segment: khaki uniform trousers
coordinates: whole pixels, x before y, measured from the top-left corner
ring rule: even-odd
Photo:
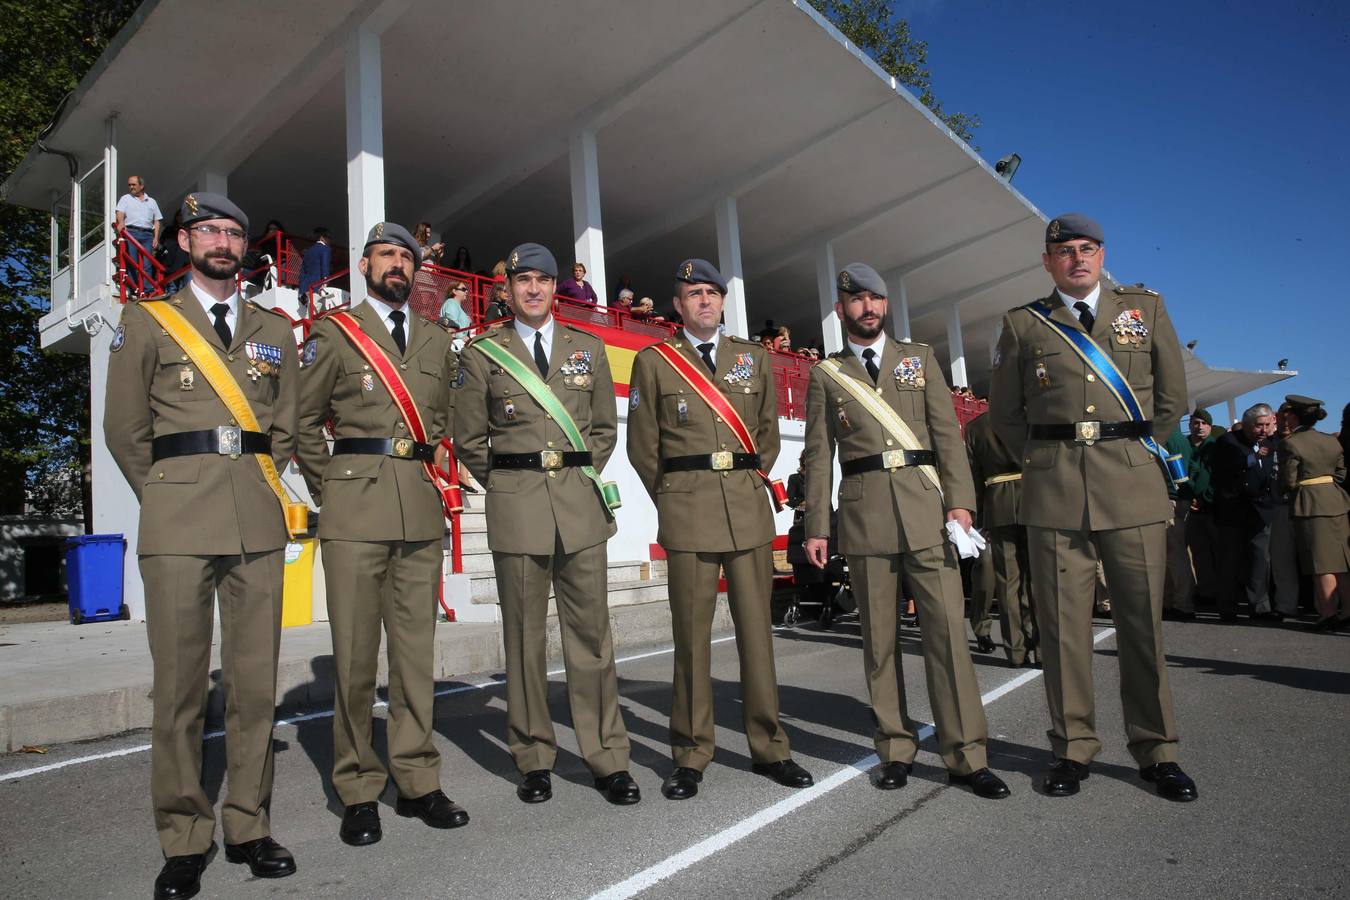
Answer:
[[[273,775],[272,729],[282,609],[283,551],[279,550],[232,556],[140,556],[139,565],[145,588],[147,633],[153,662],[153,701],[151,789],[155,823],[165,856],[203,854],[212,846],[214,827],[213,807],[202,786],[202,741],[207,704],[215,599],[220,601],[222,686],[224,693],[228,791],[221,810],[225,842],[235,844],[268,836],[271,832],[269,812]]]
[[[950,772],[965,775],[987,766],[987,723],[965,633],[963,591],[954,548],[945,541],[938,546],[894,555],[848,557],[851,583],[858,603],[864,646],[865,673],[877,727],[873,738],[881,762],[912,763],[917,753],[916,730],[908,714],[902,668],[897,647],[901,574],[906,578],[915,595],[920,624],[926,681],[937,732],[939,753]]]
[[[995,576],[995,592],[1000,600],[1000,618],[1008,659],[1014,665],[1022,665],[1030,651],[1038,646],[1038,635],[1035,614],[1031,596],[1031,580],[1025,529],[1017,525],[995,527],[989,530],[987,555],[991,560]]]
[[[996,577],[992,553],[983,553],[972,562],[971,575],[971,605],[969,618],[973,634],[977,637],[990,636],[992,631],[992,606],[996,595]]]
[[[1139,766],[1178,761],[1178,742],[1162,640],[1161,611],[1166,562],[1166,523],[1160,522],[1143,526],[1091,532],[1028,527],[1028,542],[1051,728],[1048,733],[1054,756],[1087,764],[1098,754],[1101,744],[1095,730],[1093,675],[1092,601],[1098,556],[1110,591],[1118,647],[1121,695],[1129,749]]]
[[[617,681],[607,602],[607,552],[605,542],[572,554],[563,553],[560,537],[553,555],[493,553],[502,617],[506,667],[508,745],[520,773],[552,769],[557,755],[557,743],[549,710],[546,653],[548,598],[551,584],[555,590],[572,722],[581,755],[596,778],[628,769],[630,743],[619,709]]]
[[[715,729],[711,674],[711,633],[721,571],[725,571],[730,609],[734,624],[741,679],[743,723],[753,763],[773,763],[790,758],[789,742],[780,722],[770,612],[772,584],[771,544],[749,549],[726,552],[668,551],[669,594],[673,620],[674,666],[670,738],[674,765],[703,771],[713,758],[715,747]]]
[[[344,806],[378,800],[391,773],[401,796],[415,798],[439,789],[440,756],[433,743],[434,697],[434,645],[437,585],[444,555],[440,541],[357,542],[322,540],[335,673],[334,760],[333,785]],[[372,744],[372,706],[374,701],[382,623],[386,636],[389,677],[387,737],[389,768],[387,772]]]

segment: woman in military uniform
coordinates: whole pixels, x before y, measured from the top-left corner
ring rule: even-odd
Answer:
[[[1280,475],[1284,489],[1291,493],[1291,512],[1300,568],[1314,579],[1315,599],[1319,620],[1312,628],[1319,631],[1330,631],[1350,619],[1350,518],[1350,497],[1342,486],[1346,476],[1345,453],[1336,437],[1314,430],[1314,424],[1327,416],[1321,401],[1298,395],[1288,395],[1286,400],[1300,424],[1279,446]]]

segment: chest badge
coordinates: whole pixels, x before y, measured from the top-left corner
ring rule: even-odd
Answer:
[[[1035,373],[1039,386],[1044,389],[1050,387],[1050,381],[1046,364],[1043,359],[1037,359],[1035,363]]]
[[[746,353],[738,353],[733,365],[723,379],[730,385],[737,386],[747,385],[753,379],[755,372],[753,355]]]
[[[362,375],[361,385],[363,390],[368,392],[374,390],[374,378],[369,372]]]
[[[190,391],[194,389],[194,384],[195,374],[193,368],[186,366],[182,366],[179,371],[179,387],[180,391]]]
[[[908,386],[918,388],[925,388],[926,382],[922,358],[918,356],[903,357],[892,372],[898,386]]]
[[[1149,331],[1144,324],[1142,310],[1137,308],[1124,311],[1113,320],[1111,325],[1117,345],[1138,345],[1149,336]]]

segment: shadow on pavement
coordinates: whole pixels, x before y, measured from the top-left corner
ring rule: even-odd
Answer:
[[[1167,659],[1170,666],[1199,669],[1208,674],[1245,677],[1277,685],[1304,690],[1336,694],[1350,694],[1350,672],[1313,669],[1289,666],[1173,655],[1169,653]],[[1116,651],[1110,648],[1096,651],[1101,655],[1117,656]]]

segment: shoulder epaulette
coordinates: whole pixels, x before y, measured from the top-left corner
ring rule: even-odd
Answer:
[[[253,309],[275,315],[287,320],[288,324],[292,321],[288,315],[278,308],[273,308],[265,307],[252,300],[247,300],[247,305]]]
[[[852,355],[850,350],[842,349],[831,354],[828,354],[827,358],[834,359],[841,359]]]
[[[1147,288],[1141,283],[1134,285],[1120,285],[1114,288],[1116,294],[1139,294],[1153,296],[1160,296],[1159,292]]]
[[[571,324],[558,322],[557,324],[569,331],[592,339],[598,341],[602,340],[594,334],[584,329]]]
[[[763,346],[756,340],[752,340],[735,335],[727,335],[729,339],[733,342],[755,346]]]

